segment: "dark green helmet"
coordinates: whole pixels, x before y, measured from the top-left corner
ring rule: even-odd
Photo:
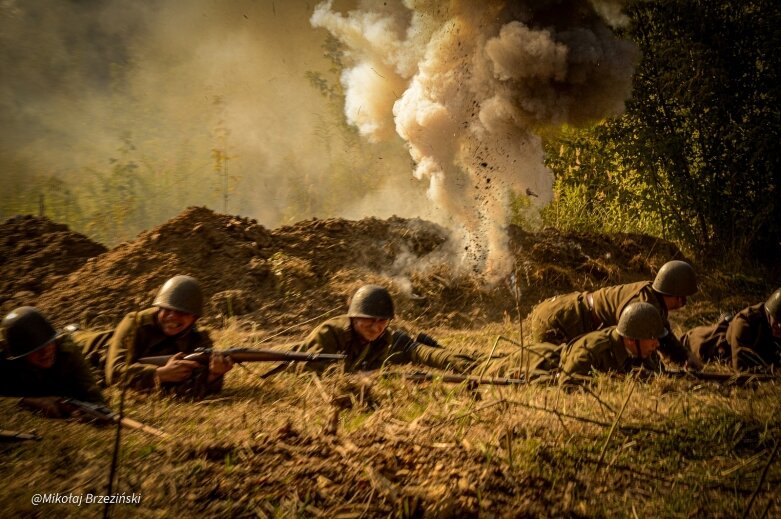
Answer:
[[[21,358],[46,346],[57,337],[56,331],[39,310],[33,307],[26,306],[15,309],[1,320],[7,346],[6,357],[10,360]]]
[[[661,338],[667,335],[667,331],[664,326],[659,310],[650,303],[642,302],[638,302],[627,305],[621,314],[618,324],[617,329],[620,335],[630,339],[641,340]]]
[[[348,317],[362,317],[380,319],[393,319],[394,315],[394,305],[390,294],[386,288],[376,285],[366,285],[361,287],[356,291],[351,300],[348,312]]]
[[[203,296],[198,282],[195,278],[184,275],[177,275],[166,281],[157,294],[153,303],[153,306],[170,309],[201,316],[203,309]]]
[[[776,321],[781,321],[781,288],[779,288],[771,295],[765,303],[765,308],[769,315]]]
[[[688,297],[694,294],[698,291],[696,275],[691,265],[683,261],[676,260],[665,263],[657,274],[652,286],[655,291],[664,295],[680,297]]]

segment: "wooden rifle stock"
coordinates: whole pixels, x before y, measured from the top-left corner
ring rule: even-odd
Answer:
[[[116,423],[119,419],[119,415],[103,405],[92,403],[70,398],[64,398],[61,403],[79,410],[86,415],[104,423]],[[167,438],[170,434],[132,419],[123,416],[120,424],[128,428],[135,429],[162,438]]]
[[[36,434],[32,433],[25,433],[17,431],[0,429],[0,442],[13,442],[33,440],[38,441],[42,439],[42,437]]]

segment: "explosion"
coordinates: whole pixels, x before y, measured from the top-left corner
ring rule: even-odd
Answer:
[[[616,37],[608,26],[625,22],[618,2],[555,1],[461,1],[406,0],[402,2],[363,1],[357,9],[344,13],[337,11],[330,0],[317,5],[310,21],[313,26],[325,28],[345,46],[346,66],[340,77],[345,91],[345,116],[371,143],[391,138],[394,132],[404,140],[415,164],[414,177],[428,181],[428,196],[463,248],[462,264],[484,275],[488,281],[497,282],[513,268],[506,231],[511,196],[528,195],[537,209],[552,199],[553,174],[544,166],[541,133],[565,124],[584,125],[622,112],[631,90],[631,79],[637,52],[632,43]]]

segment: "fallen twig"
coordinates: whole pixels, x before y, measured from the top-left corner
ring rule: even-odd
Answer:
[[[498,405],[502,403],[506,403],[506,399],[500,399],[495,401],[487,403],[477,408],[468,410],[467,412],[455,417],[450,418],[442,421],[429,427],[428,430],[433,430],[446,424],[453,422],[471,415],[491,407]]]
[[[637,381],[637,375],[632,380],[629,391],[618,414],[615,419],[611,427],[601,451],[595,472],[595,476],[599,473],[603,459],[606,453],[607,447],[629,401]]]
[[[768,472],[769,468],[774,460],[778,450],[780,442],[776,442],[774,449],[770,455],[761,475],[760,479],[756,487],[751,496],[742,516],[742,519],[744,519],[748,516],[749,512],[752,507],[755,500],[764,482]]]
[[[616,410],[611,406],[599,398],[599,396],[594,393],[587,385],[582,385],[582,389],[591,396],[603,407],[610,411],[614,415],[616,414]]]
[[[561,418],[565,418],[604,427],[610,427],[612,423],[604,422],[586,417],[561,412],[557,410],[541,406],[537,406],[533,404],[528,404],[511,400],[507,400],[507,403],[510,404],[527,408],[534,410],[546,412],[554,414]],[[650,427],[637,425],[619,425],[618,428],[622,430],[633,431],[646,431],[665,435],[666,431]]]
[[[488,356],[478,377],[479,380],[481,381],[485,372],[488,367],[501,337],[500,335],[496,340]]]

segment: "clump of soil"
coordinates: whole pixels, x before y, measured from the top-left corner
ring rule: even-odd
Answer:
[[[502,282],[490,286],[468,269],[455,269],[447,259],[454,247],[445,229],[427,221],[394,217],[384,220],[369,218],[357,221],[338,219],[312,219],[270,231],[251,219],[215,213],[207,208],[189,208],[177,217],[89,261],[69,275],[50,284],[38,304],[60,324],[75,321],[88,326],[113,325],[127,312],[149,306],[162,283],[175,274],[189,274],[200,280],[207,300],[203,323],[220,326],[227,317],[237,317],[247,327],[273,333],[293,326],[288,335],[300,335],[315,323],[295,328],[295,324],[345,312],[349,296],[362,283],[387,285],[395,296],[399,318],[419,325],[460,327],[502,320],[507,315],[525,314],[539,301],[556,293],[648,279],[665,261],[682,256],[676,247],[659,239],[638,235],[567,235],[551,229],[531,233],[515,227],[510,227],[510,246],[515,262],[515,271]]]
[[[105,252],[106,248],[83,235],[69,230],[67,226],[53,222],[47,218],[26,215],[13,217],[0,223],[0,270],[3,274],[0,278],[0,309],[3,314],[20,305],[35,305],[40,294],[54,285],[65,276],[77,270],[89,259]]]

